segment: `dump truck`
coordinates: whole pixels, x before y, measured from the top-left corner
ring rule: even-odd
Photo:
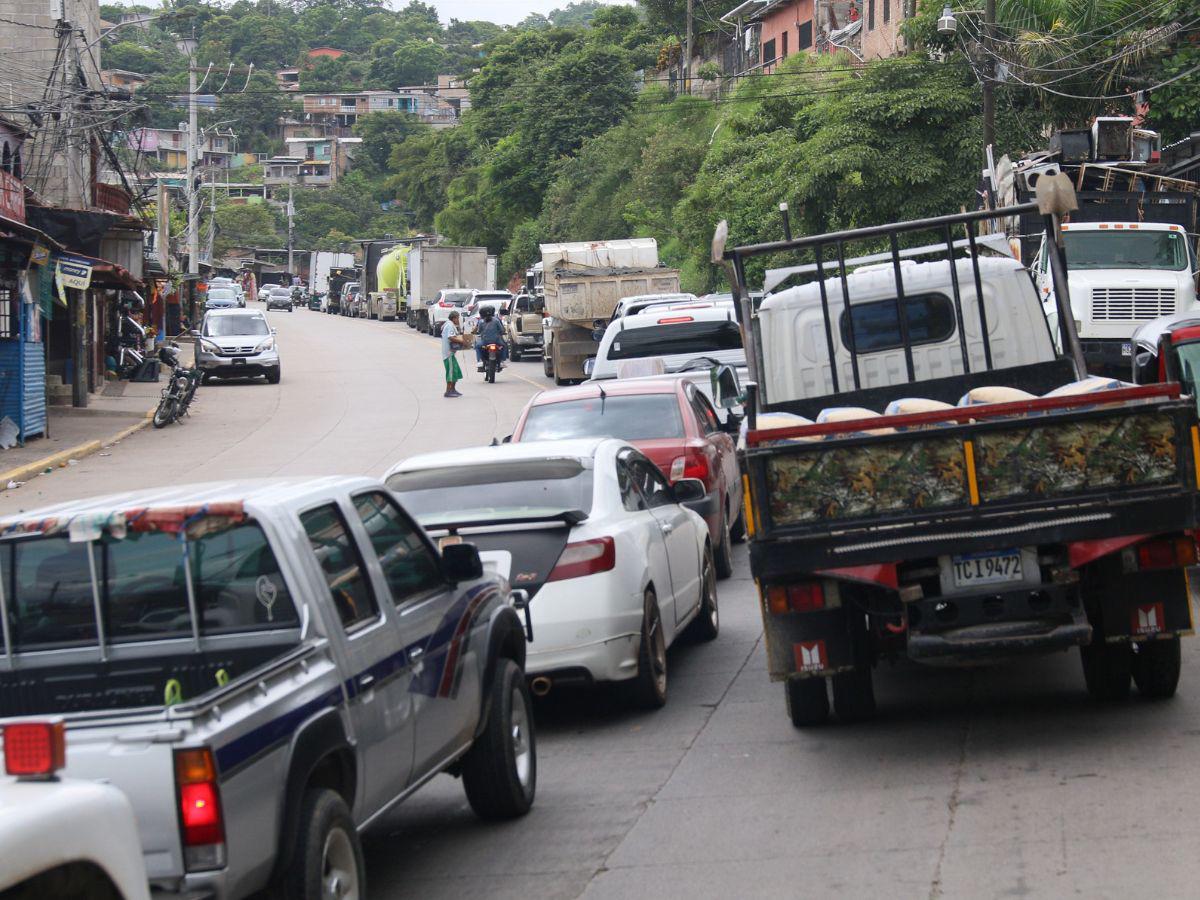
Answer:
[[[546,317],[543,321],[543,362],[545,374],[560,385],[581,381],[586,377],[585,362],[594,357],[604,330],[618,301],[628,296],[679,292],[680,272],[659,265],[657,243],[653,238],[629,239],[540,245]]]
[[[714,238],[713,257],[729,271],[747,352],[748,383],[744,391],[733,368],[719,366],[712,375],[718,405],[747,409],[741,450],[752,572],[757,584],[771,679],[785,683],[786,708],[796,728],[822,723],[833,709],[843,722],[874,714],[873,670],[879,661],[903,657],[938,668],[1014,661],[1079,647],[1087,690],[1098,699],[1121,699],[1135,683],[1143,698],[1172,697],[1180,680],[1181,638],[1194,630],[1185,568],[1195,563],[1200,447],[1196,403],[1177,382],[1141,385],[1088,376],[1073,316],[1058,315],[1053,336],[1027,269],[1012,257],[986,257],[976,231],[985,220],[1042,214],[1059,310],[1071,310],[1060,222],[1075,198],[1065,177],[1039,186],[1036,203],[726,249],[724,222]],[[799,256],[804,264],[767,270],[762,304],[751,301],[745,273],[751,259]],[[856,248],[892,247],[882,262],[854,257]]]

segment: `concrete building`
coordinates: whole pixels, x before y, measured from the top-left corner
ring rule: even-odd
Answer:
[[[302,94],[303,112],[309,122],[339,136],[348,137],[360,117],[379,112],[405,112],[416,116],[422,121],[434,127],[451,127],[457,124],[462,100],[462,95],[456,97],[459,107],[449,98],[439,96],[439,87],[435,85],[425,86],[400,87],[392,91],[371,90],[358,92],[318,93]],[[447,88],[453,93],[463,89]]]
[[[869,60],[890,57],[903,53],[906,49],[903,38],[900,33],[900,25],[908,17],[915,14],[915,0],[859,0],[862,4],[862,55],[865,60]]]
[[[132,92],[137,90],[149,80],[147,76],[140,73],[118,69],[105,69],[100,72],[103,83],[108,87]]]
[[[174,129],[150,128],[135,129],[127,134],[127,144],[130,149],[156,161],[157,166],[164,169],[185,169],[187,162],[187,132],[185,123]],[[198,159],[201,166],[225,169],[231,168],[236,157],[237,135],[230,130],[217,129],[204,131],[198,144]]]

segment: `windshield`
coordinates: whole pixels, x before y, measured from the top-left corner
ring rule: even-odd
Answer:
[[[542,459],[439,468],[393,474],[387,481],[388,487],[399,494],[406,510],[426,526],[442,522],[462,521],[477,518],[533,518],[553,515],[571,510],[590,513],[592,505],[592,471],[576,459]]]
[[[266,320],[260,315],[242,315],[238,316],[228,315],[226,316],[214,316],[206,318],[204,328],[204,335],[210,337],[233,336],[264,336],[270,333]]]
[[[678,401],[674,393],[642,395],[598,397],[539,405],[531,408],[520,435],[520,441],[548,440],[593,437],[610,437],[633,441],[684,437],[684,431]]]
[[[608,349],[607,358],[611,361],[655,356],[688,355],[695,356],[715,352],[742,349],[741,333],[736,323],[728,320],[675,323],[658,326],[625,329],[616,336]]]
[[[208,290],[208,299],[211,300],[219,299],[224,300],[231,300],[236,299],[236,292],[228,288],[218,288]]]
[[[1107,231],[1064,231],[1063,236],[1069,270],[1082,270],[1132,268],[1180,271],[1188,268],[1188,254],[1186,237],[1182,232],[1129,230]]]

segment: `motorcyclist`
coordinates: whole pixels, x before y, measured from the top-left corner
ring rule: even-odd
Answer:
[[[484,348],[489,344],[497,344],[501,347],[500,356],[501,361],[506,361],[508,353],[504,328],[500,320],[495,314],[495,309],[490,306],[484,306],[480,311],[480,318],[475,348],[477,359],[477,371],[482,372],[484,368]]]

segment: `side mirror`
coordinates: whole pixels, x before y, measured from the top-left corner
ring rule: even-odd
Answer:
[[[736,369],[728,365],[720,365],[711,370],[712,394],[717,406],[724,409],[730,409],[740,405],[745,400]]]
[[[484,573],[483,565],[476,547],[472,544],[453,544],[442,548],[442,566],[443,572],[448,580],[456,584],[482,578]]]
[[[585,375],[590,377],[594,371],[595,365],[595,358],[594,357],[584,360],[583,369]]]
[[[692,478],[685,478],[676,481],[673,487],[676,502],[683,504],[703,501],[707,496],[707,491],[703,481]]]

